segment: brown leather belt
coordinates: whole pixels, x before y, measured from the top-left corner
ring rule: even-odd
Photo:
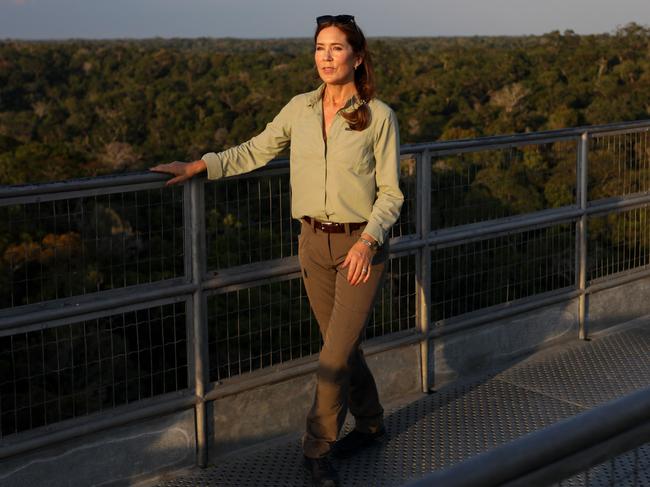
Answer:
[[[302,218],[303,220],[317,229],[327,233],[345,233],[345,223],[327,222],[323,222],[312,218],[308,216],[303,216]],[[353,223],[348,223],[351,232],[353,231],[366,226],[368,224],[365,222],[355,222]]]

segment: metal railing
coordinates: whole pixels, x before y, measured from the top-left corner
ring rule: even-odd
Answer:
[[[635,449],[647,443],[650,436],[650,389],[643,389],[516,439],[508,443],[479,454],[444,470],[433,472],[416,481],[408,483],[408,487],[421,487],[437,485],[448,487],[504,487],[549,486],[567,479],[628,451],[638,455]],[[642,486],[641,482],[634,481],[634,476],[639,473],[633,470],[624,485]],[[611,485],[616,485],[614,477],[610,476]],[[585,480],[584,486],[592,485]]]
[[[275,161],[260,171],[215,182],[196,178],[179,187],[164,187],[164,175],[140,173],[54,183],[0,188],[0,228],[2,255],[0,334],[0,458],[139,419],[195,407],[197,422],[197,464],[206,465],[208,438],[205,403],[227,395],[314,370],[320,339],[301,283],[296,245],[297,223],[290,218],[288,161]],[[388,276],[366,333],[369,352],[420,343],[423,391],[431,390],[432,374],[428,371],[430,339],[546,305],[576,298],[580,300],[580,337],[588,336],[584,299],[592,291],[649,275],[650,247],[645,223],[650,202],[650,156],[647,145],[650,120],[555,131],[403,146],[400,183],[406,198],[401,218],[393,228]]]

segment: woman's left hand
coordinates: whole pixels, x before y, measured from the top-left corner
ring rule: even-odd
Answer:
[[[341,267],[345,268],[349,266],[347,277],[348,281],[352,286],[356,286],[360,284],[368,281],[371,271],[371,263],[374,252],[365,244],[358,240],[350,249]],[[363,236],[366,240],[373,241],[375,240],[365,233]]]

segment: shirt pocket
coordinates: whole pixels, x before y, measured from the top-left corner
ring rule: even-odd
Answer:
[[[370,174],[374,169],[374,154],[372,144],[368,135],[369,130],[359,131],[352,130],[347,128],[337,137],[336,146],[336,159],[340,161],[345,161],[346,169],[356,174]]]

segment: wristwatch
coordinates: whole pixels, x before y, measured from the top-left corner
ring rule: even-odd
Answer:
[[[359,241],[368,247],[372,250],[376,250],[377,249],[379,245],[377,241],[372,242],[360,236]]]

